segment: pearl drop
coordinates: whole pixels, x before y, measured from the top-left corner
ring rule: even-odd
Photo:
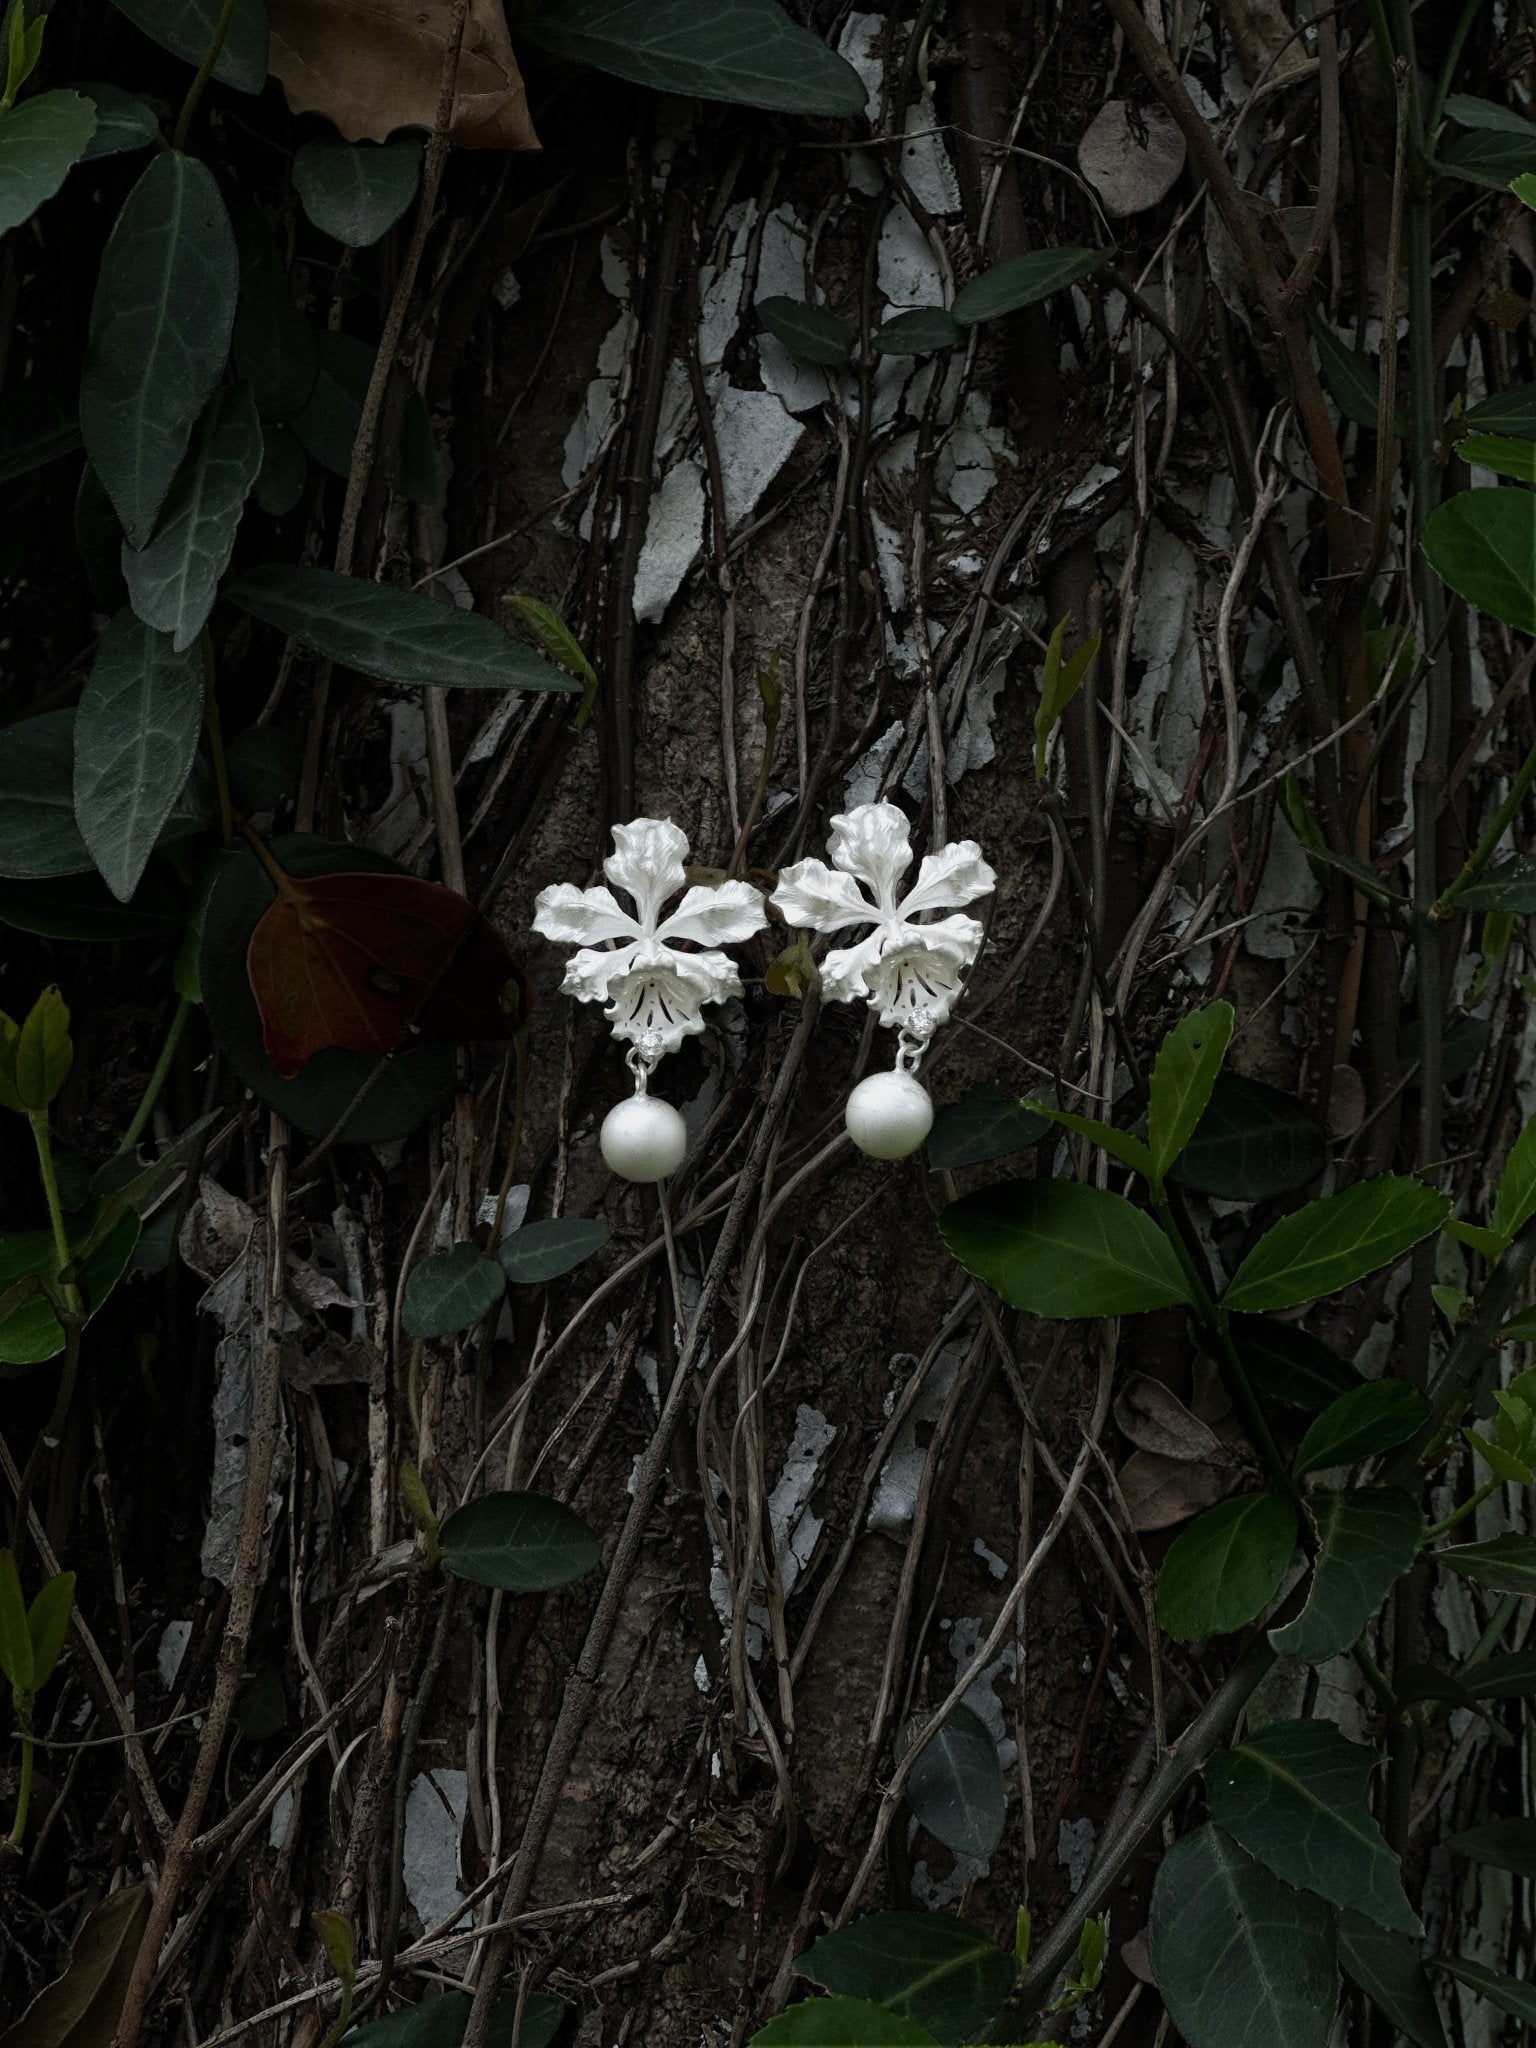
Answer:
[[[683,1117],[672,1105],[648,1095],[637,1095],[620,1102],[607,1115],[600,1129],[600,1147],[605,1162],[614,1173],[634,1183],[653,1183],[668,1177],[683,1160],[687,1146],[687,1130]]]
[[[846,1126],[855,1146],[869,1157],[894,1161],[914,1153],[927,1138],[934,1120],[933,1103],[926,1089],[909,1073],[901,1069],[869,1075],[851,1091],[846,1107]]]

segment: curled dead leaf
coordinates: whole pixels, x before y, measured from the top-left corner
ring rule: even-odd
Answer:
[[[1117,1475],[1132,1527],[1143,1532],[1174,1526],[1224,1499],[1241,1482],[1252,1460],[1246,1440],[1229,1417],[1216,1416],[1215,1425],[1203,1420],[1161,1382],[1141,1373],[1130,1378],[1115,1401],[1115,1420],[1124,1435],[1138,1446]]]
[[[433,129],[453,11],[452,0],[270,0],[270,64],[294,112],[326,115],[346,139],[383,141],[401,128]],[[450,139],[458,148],[539,149],[500,0],[471,0],[460,57]]]
[[[1131,108],[1124,100],[1109,100],[1100,109],[1078,144],[1078,163],[1083,174],[1098,193],[1106,212],[1112,217],[1126,217],[1155,207],[1169,192],[1184,168],[1187,149],[1182,135],[1169,116],[1156,106]]]
[[[150,1908],[151,1896],[148,1885],[141,1884],[114,1891],[91,1909],[73,1942],[69,1964],[62,1975],[40,1993],[19,2019],[0,2036],[0,2048],[100,2048],[113,2037]]]
[[[1115,1422],[1125,1436],[1140,1449],[1173,1460],[1222,1463],[1232,1455],[1214,1430],[1197,1416],[1167,1386],[1145,1374],[1132,1375],[1115,1399]]]
[[[1171,1527],[1220,1502],[1241,1483],[1244,1468],[1234,1459],[1219,1464],[1180,1459],[1138,1449],[1119,1470],[1118,1481],[1132,1529],[1145,1532]]]

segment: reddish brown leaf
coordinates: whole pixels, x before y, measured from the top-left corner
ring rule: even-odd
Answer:
[[[348,140],[384,140],[401,128],[433,129],[453,8],[450,0],[270,0],[270,65],[295,113],[325,114]],[[457,72],[457,90],[449,133],[455,146],[474,148],[531,149],[539,148],[500,0],[471,0]]]
[[[374,873],[333,873],[305,879],[285,876],[275,901],[252,932],[248,955],[249,982],[262,1019],[264,1048],[278,1075],[290,1080],[315,1053],[330,1048],[382,1054],[418,1043],[508,1038],[526,1013],[528,988],[501,934],[465,898],[442,886],[410,876]]]

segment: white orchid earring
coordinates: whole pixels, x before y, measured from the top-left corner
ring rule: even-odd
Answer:
[[[869,1000],[882,1023],[900,1031],[894,1070],[865,1077],[850,1093],[845,1120],[854,1144],[872,1158],[904,1158],[925,1142],[933,1122],[933,1101],[915,1076],[935,1029],[948,1018],[985,935],[978,920],[951,914],[923,924],[915,920],[930,911],[955,909],[991,892],[997,878],[974,841],[958,841],[923,857],[915,882],[904,896],[897,893],[912,860],[908,821],[897,806],[875,802],[834,817],[828,844],[833,866],[808,858],[783,870],[772,900],[789,924],[829,933],[860,923],[874,928],[863,940],[828,954],[821,968],[823,996],[836,1001]]]
[[[539,892],[533,928],[551,940],[580,947],[567,966],[562,991],[584,1001],[604,1001],[614,1036],[631,1043],[627,1059],[635,1078],[634,1096],[608,1112],[599,1134],[603,1157],[615,1174],[645,1184],[664,1179],[683,1161],[687,1142],[685,1121],[674,1107],[648,1095],[649,1078],[659,1059],[705,1027],[700,1006],[742,993],[735,965],[715,946],[747,940],[767,924],[762,894],[742,881],[686,887],[687,836],[671,821],[641,818],[613,828],[615,852],[603,862],[607,881],[628,895],[635,910],[626,910],[609,888],[555,884]],[[686,889],[675,911],[663,918],[664,904]]]

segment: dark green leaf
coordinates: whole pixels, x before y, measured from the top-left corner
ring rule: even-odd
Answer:
[[[1115,1194],[1071,1182],[1015,1180],[964,1197],[941,1212],[940,1229],[948,1246],[966,1269],[995,1288],[1006,1303],[1042,1317],[1079,1318],[1124,1315],[1188,1302],[1187,1286],[1169,1242],[1146,1214]]]
[[[879,1912],[820,1938],[795,1963],[796,1970],[837,1995],[872,2001],[918,2024],[944,2044],[968,2041],[997,2013],[1015,1984],[1016,1959],[979,1930],[941,1913]]]
[[[1467,1958],[1436,1957],[1436,1965],[1511,2016],[1530,2025],[1536,2025],[1536,1985],[1513,1977]]]
[[[404,1329],[414,1338],[432,1338],[466,1330],[486,1316],[502,1299],[507,1279],[499,1264],[483,1255],[474,1243],[462,1243],[432,1254],[413,1268],[405,1286],[402,1314]]]
[[[269,811],[296,794],[302,767],[302,749],[290,735],[272,726],[256,726],[234,735],[226,745],[226,758],[232,793],[238,806],[248,814]]]
[[[854,335],[847,325],[827,308],[798,301],[786,296],[776,296],[757,301],[756,310],[766,329],[799,361],[839,368],[847,363],[854,344]]]
[[[23,880],[67,876],[91,870],[93,864],[74,818],[73,773],[75,711],[71,710],[46,713],[0,729],[0,875]]]
[[[1536,856],[1518,853],[1497,864],[1459,892],[1456,898],[1458,905],[1468,910],[1528,913],[1536,910]]]
[[[1410,1176],[1381,1175],[1309,1204],[1274,1226],[1244,1259],[1225,1294],[1224,1305],[1231,1311],[1273,1310],[1308,1302],[1339,1290],[1392,1262],[1441,1226],[1452,1208],[1449,1198]]]
[[[385,144],[366,142],[350,143],[333,136],[305,144],[295,155],[292,177],[308,218],[319,229],[350,248],[366,247],[378,241],[408,208],[419,183],[423,147],[419,136],[403,135]]]
[[[933,2035],[913,2022],[900,2017],[871,2002],[847,1998],[814,1999],[787,2008],[753,2036],[748,2048],[938,2048]]]
[[[309,397],[302,409],[292,416],[293,432],[316,461],[341,479],[348,476],[376,351],[350,335],[322,330],[317,336],[318,372]],[[436,504],[442,485],[421,394],[412,386],[407,392],[402,423],[396,486],[407,497],[418,503]]]
[[[964,339],[964,330],[948,310],[941,307],[922,307],[899,313],[884,322],[873,337],[873,346],[877,353],[896,355],[916,355],[954,346]]]
[[[1400,1863],[1388,1846],[1369,1809],[1369,1780],[1383,1758],[1375,1751],[1350,1742],[1326,1720],[1304,1719],[1270,1723],[1207,1762],[1204,1772],[1211,1817],[1276,1876],[1339,1907],[1350,1906],[1385,1928],[1417,1936],[1423,1929],[1402,1888]]]
[[[1536,170],[1536,125],[1526,122],[1523,133],[1485,129],[1472,131],[1458,138],[1439,158],[1439,167],[1467,181],[1496,191],[1505,192],[1516,177]]]
[[[1480,97],[1464,94],[1450,94],[1445,100],[1441,111],[1446,118],[1465,128],[1528,136],[1532,134],[1532,125],[1527,118],[1515,110]]]
[[[315,387],[320,365],[320,339],[293,301],[278,248],[264,213],[248,198],[237,191],[228,193],[229,214],[238,252],[239,279],[237,308],[232,344],[235,369],[251,385],[263,420],[289,421],[304,409]]]
[[[1048,1120],[1025,1108],[1020,1098],[1005,1094],[994,1082],[980,1083],[961,1102],[939,1109],[926,1145],[930,1171],[951,1170],[997,1158],[1036,1142],[1050,1127]]]
[[[1536,1595],[1536,1535],[1509,1533],[1481,1543],[1463,1544],[1441,1548],[1432,1553],[1437,1563],[1454,1571],[1492,1592]]]
[[[1502,1170],[1490,1225],[1498,1235],[1510,1240],[1536,1212],[1536,1117],[1522,1126]]]
[[[227,588],[233,603],[320,655],[390,682],[448,687],[577,691],[577,683],[484,617],[422,595],[318,568],[273,564],[247,572]]]
[[[199,417],[227,359],[236,301],[238,267],[234,240],[218,188],[204,163],[168,151],[153,158],[126,200],[106,245],[96,285],[80,400],[81,427],[87,450],[131,542],[139,547],[149,539]]]
[[[274,886],[254,856],[242,854],[226,863],[211,890],[204,916],[197,970],[210,1032],[239,1080],[306,1134],[321,1138],[346,1116],[344,1136],[354,1143],[384,1143],[408,1135],[439,1107],[453,1084],[453,1046],[428,1046],[388,1060],[332,1048],[317,1054],[291,1082],[280,1079],[264,1051],[261,1022],[250,987],[246,964],[251,931],[274,899]],[[301,836],[281,836],[272,849],[287,871],[296,875],[362,871],[397,872],[393,864],[357,845],[339,845]],[[367,1094],[356,1108],[353,1101],[366,1084]]]
[[[1404,1935],[1390,1933],[1353,1911],[1344,1911],[1338,1925],[1338,1960],[1347,1974],[1415,2048],[1448,2048],[1443,2025],[1416,1943]]]
[[[1339,1396],[1367,1384],[1357,1370],[1331,1348],[1299,1328],[1268,1316],[1240,1315],[1231,1317],[1231,1334],[1247,1374],[1259,1393],[1308,1413],[1320,1413]]]
[[[1270,1642],[1277,1652],[1308,1663],[1320,1663],[1351,1648],[1393,1584],[1412,1566],[1424,1534],[1424,1518],[1417,1502],[1408,1494],[1375,1489],[1313,1494],[1306,1503],[1317,1537],[1317,1554],[1305,1609],[1291,1624],[1270,1631]]]
[[[46,1296],[35,1296],[0,1321],[0,1365],[31,1366],[57,1356],[64,1348],[64,1333]],[[139,1235],[139,1218],[130,1211],[121,1217],[100,1247],[86,1261],[77,1278],[89,1317],[97,1312],[125,1272]],[[50,1231],[34,1231],[0,1236],[0,1295],[33,1273],[51,1281],[58,1273],[57,1254]]]
[[[562,1276],[603,1247],[611,1236],[610,1226],[598,1219],[556,1218],[525,1223],[499,1244],[497,1256],[510,1284],[535,1285]]]
[[[1266,1492],[1228,1500],[1200,1515],[1173,1541],[1158,1576],[1156,1600],[1159,1623],[1174,1640],[1190,1641],[1235,1630],[1258,1618],[1271,1603],[1289,1567],[1296,1544],[1296,1515],[1289,1499]]]
[[[906,1781],[906,1799],[911,1811],[931,1836],[956,1853],[986,1860],[998,1846],[1004,1828],[1006,1796],[1002,1769],[993,1735],[979,1715],[961,1703],[925,1745]],[[914,1736],[924,1724],[921,1718],[910,1725],[909,1736]]]
[[[33,1684],[40,1689],[53,1674],[62,1651],[74,1605],[76,1578],[74,1572],[62,1572],[50,1578],[39,1590],[28,1611],[27,1622],[33,1653]]]
[[[1168,1178],[1205,1194],[1228,1200],[1257,1201],[1287,1193],[1317,1178],[1327,1162],[1323,1131],[1298,1099],[1261,1082],[1224,1072],[1217,1076],[1208,1106]]]
[[[178,654],[193,644],[212,610],[219,583],[230,560],[243,507],[262,462],[262,434],[250,386],[245,384],[216,391],[197,429],[189,453],[176,478],[153,538],[140,550],[123,543],[122,568],[135,614],[148,625],[170,636]]]
[[[1485,398],[1466,410],[1465,422],[1469,429],[1485,434],[1529,436],[1536,435],[1536,383],[1513,386]]]
[[[1421,1393],[1403,1380],[1388,1378],[1366,1383],[1339,1396],[1310,1426],[1297,1453],[1294,1469],[1297,1476],[1338,1466],[1349,1465],[1409,1440],[1429,1417],[1429,1404]]]
[[[262,511],[273,517],[283,517],[293,510],[302,496],[307,473],[305,452],[291,429],[269,422],[263,431],[263,461],[254,488],[254,496]]]
[[[150,146],[156,142],[160,132],[158,119],[153,109],[143,100],[112,83],[104,81],[87,81],[76,84],[72,89],[93,102],[97,113],[96,127],[83,158],[87,161]]]
[[[193,67],[198,67],[213,44],[223,0],[113,0],[119,11],[155,42]],[[268,34],[266,0],[234,0],[233,16],[212,76],[242,93],[257,94],[263,89],[268,71]]]
[[[1230,1004],[1220,1001],[1186,1015],[1168,1032],[1159,1048],[1150,1081],[1148,1105],[1148,1139],[1155,1175],[1160,1180],[1185,1149],[1206,1111],[1232,1034],[1235,1016]]]
[[[1374,432],[1378,429],[1380,381],[1378,368],[1374,360],[1346,344],[1315,310],[1309,308],[1309,322],[1317,347],[1325,386],[1342,416]]]
[[[1455,1852],[1476,1862],[1526,1878],[1536,1878],[1536,1819],[1508,1818],[1489,1822],[1451,1835],[1446,1844]]]
[[[1461,1686],[1475,1698],[1503,1698],[1524,1696],[1536,1692],[1536,1651],[1524,1651],[1493,1656],[1463,1668],[1458,1675]]]
[[[794,24],[775,0],[540,0],[519,18],[522,34],[549,51],[663,92],[784,111],[828,115],[861,115],[866,107],[866,87],[856,71],[815,36]]]
[[[1441,503],[1426,520],[1421,547],[1432,568],[1453,591],[1491,616],[1530,634],[1536,627],[1536,493],[1514,488],[1464,490]],[[1470,891],[1461,900],[1469,902]]]
[[[460,2048],[472,2003],[471,1995],[459,1990],[437,1995],[351,2030],[344,2037],[344,2048]],[[565,2010],[557,2001],[535,1992],[524,2002],[517,2048],[548,2048],[558,2029]],[[493,2014],[491,2040],[499,2045],[510,2043],[517,2003],[516,1991],[507,1991],[498,1998]]]
[[[1095,271],[1106,261],[1107,252],[1077,247],[1050,248],[1011,258],[978,276],[960,290],[951,309],[955,320],[964,326],[995,318],[1041,301]]]
[[[1281,1883],[1216,1826],[1203,1827],[1174,1846],[1159,1866],[1151,1904],[1149,1939],[1152,1965],[1168,2011],[1191,2048],[1324,2048],[1331,2033],[1337,1997],[1334,1914],[1321,1899]]]
[[[34,1688],[33,1646],[28,1625],[27,1609],[14,1554],[10,1548],[0,1549],[0,1671],[15,1691],[31,1692]]]
[[[1536,441],[1484,434],[1467,434],[1457,445],[1457,455],[1466,464],[1490,469],[1496,473],[1525,483],[1536,482]]]
[[[1101,1120],[1058,1108],[1042,1100],[1030,1099],[1025,1105],[1027,1109],[1094,1143],[1149,1182],[1156,1176],[1151,1151],[1141,1137]]]
[[[81,701],[75,730],[74,807],[81,834],[100,872],[120,902],[130,899],[191,770],[202,722],[203,682],[201,656],[195,647],[176,653],[169,639],[124,611],[113,620],[102,639]]]
[[[0,235],[24,222],[58,191],[71,168],[86,154],[98,121],[94,102],[69,89],[41,93],[0,114]]]
[[[457,1510],[443,1524],[439,1535],[443,1562],[461,1578],[515,1593],[537,1592],[564,1585],[596,1567],[601,1555],[598,1539],[579,1517],[558,1501],[525,1492],[500,1492],[481,1496]]]
[[[95,872],[84,875],[26,882],[0,882],[0,922],[41,936],[88,942],[113,942],[167,939],[179,933],[185,921],[186,905],[162,879],[146,879],[128,903],[119,903]]]

